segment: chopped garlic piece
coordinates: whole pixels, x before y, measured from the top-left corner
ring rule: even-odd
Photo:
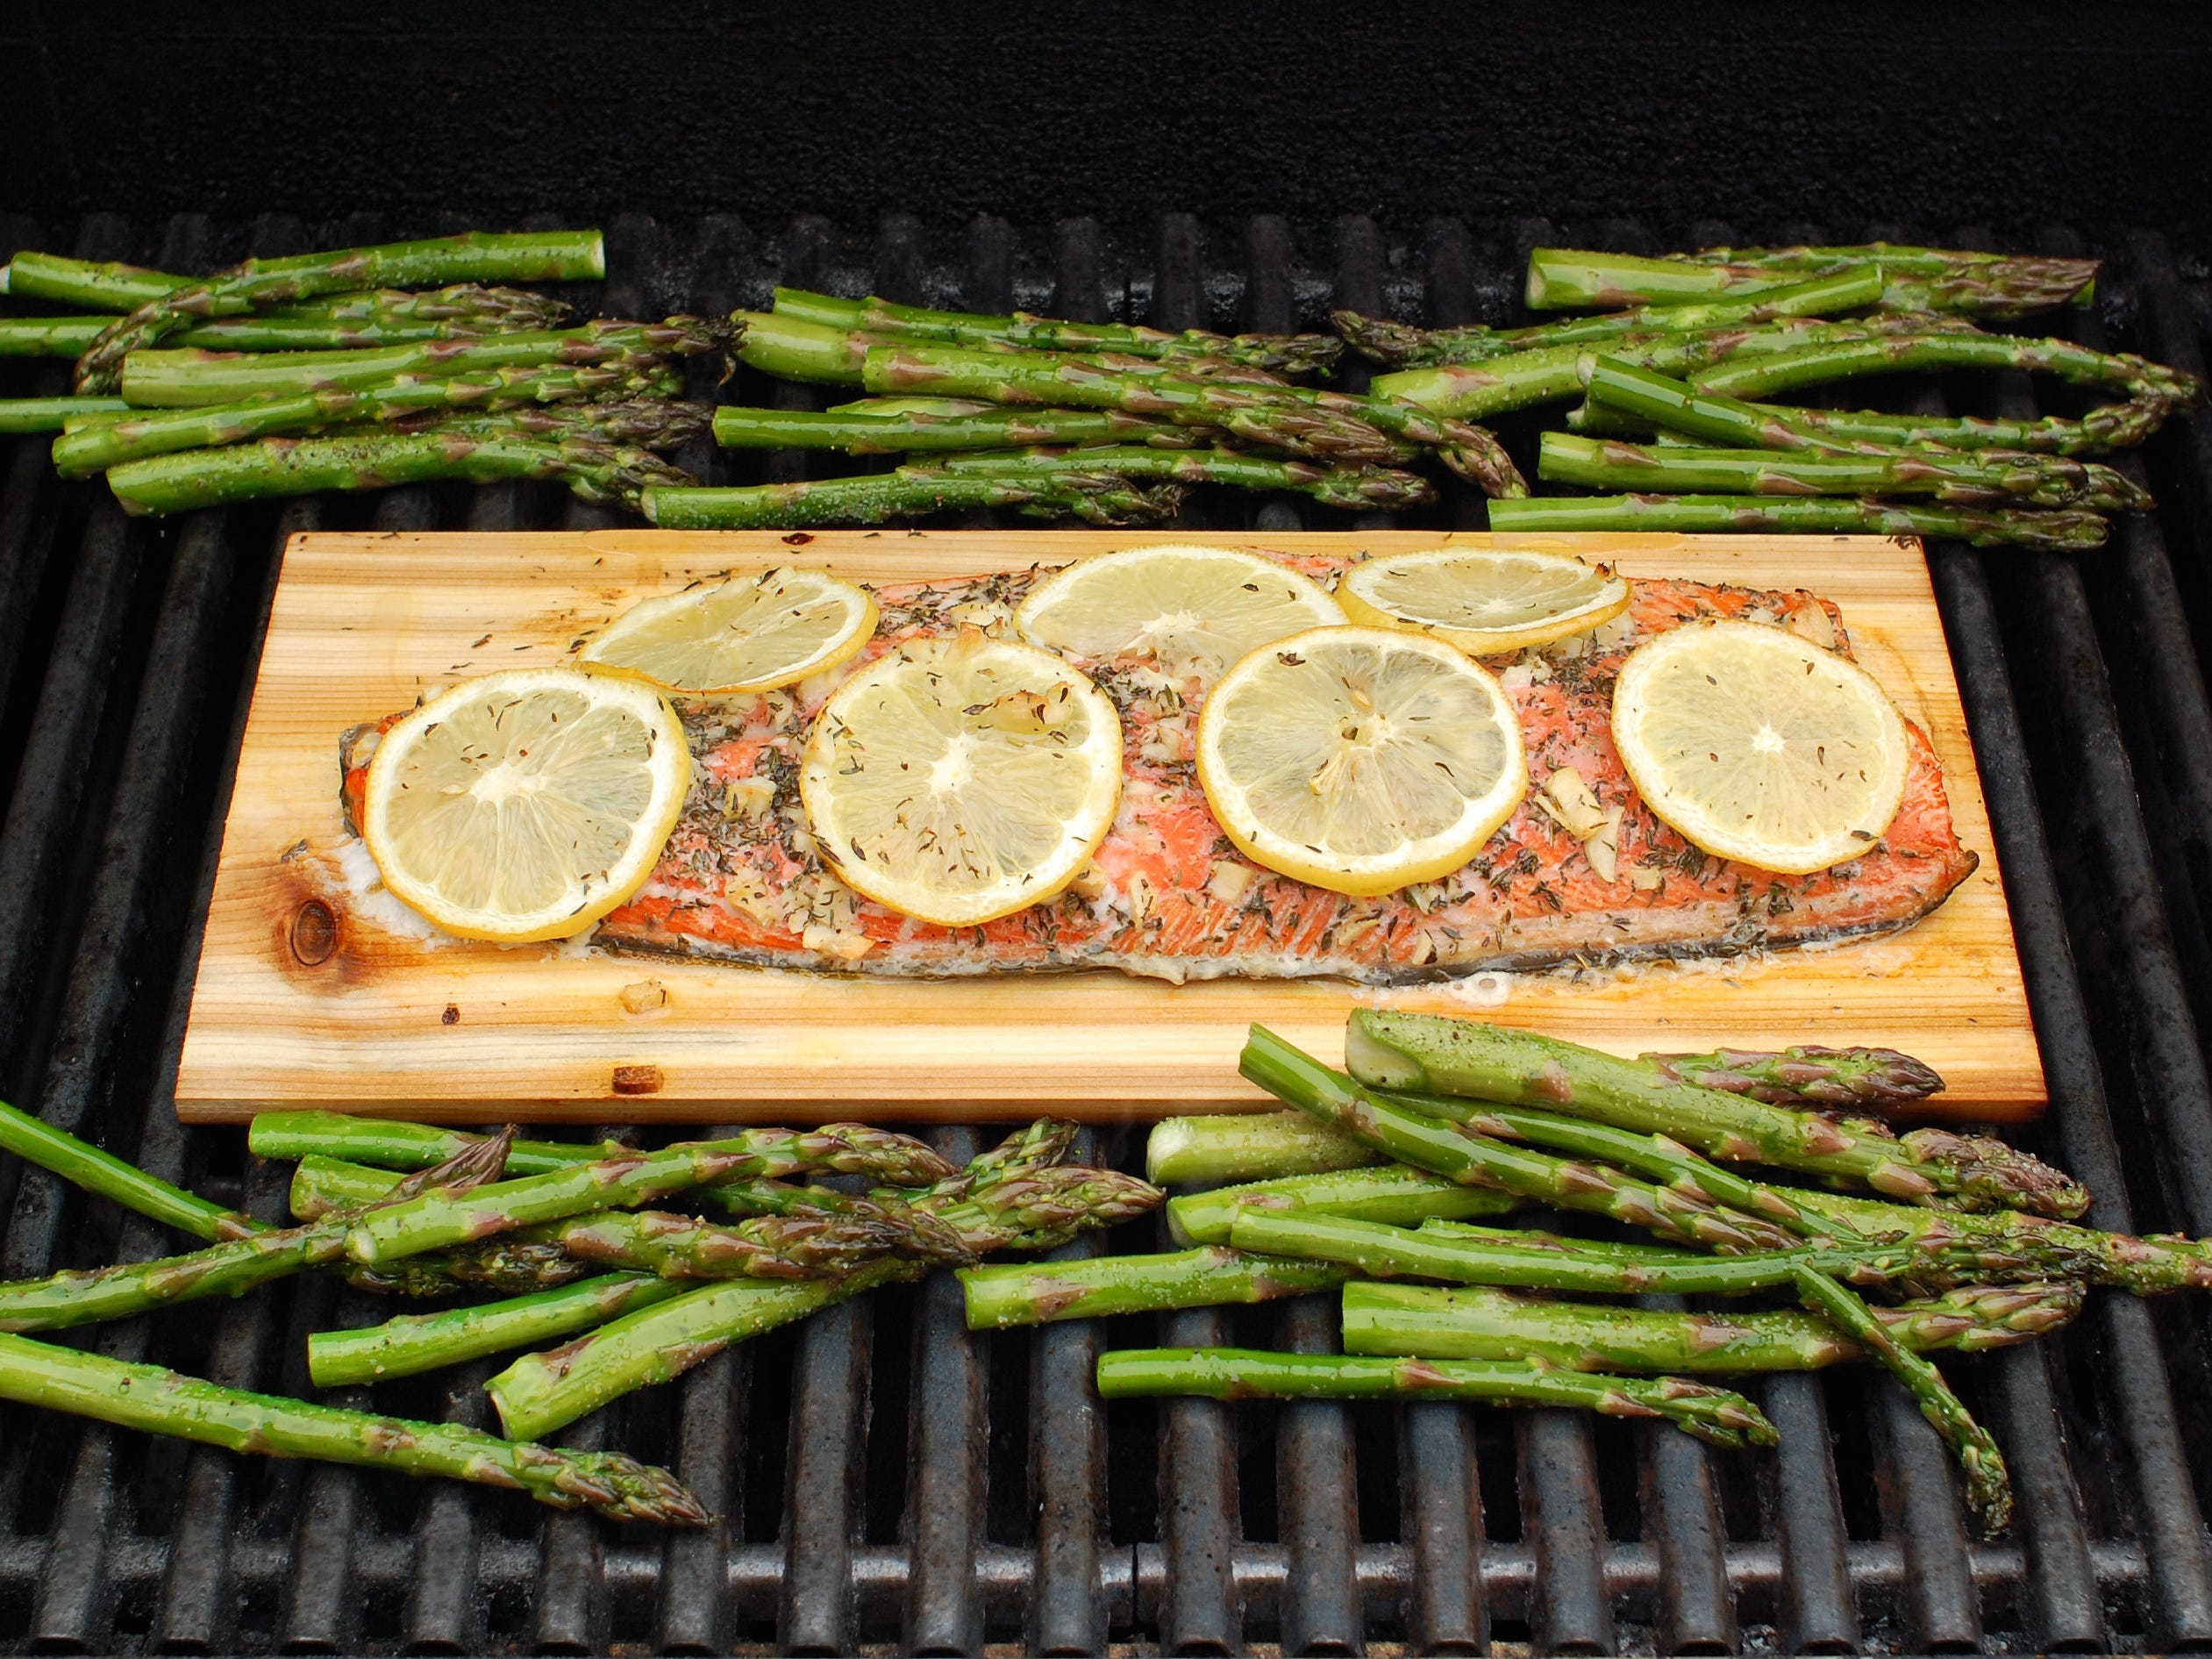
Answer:
[[[1587,842],[1606,826],[1607,813],[1579,771],[1569,766],[1552,770],[1541,789],[1539,803],[1573,837]]]
[[[1835,650],[1837,643],[1831,619],[1824,604],[1818,600],[1809,596],[1806,601],[1790,612],[1786,626],[1790,632],[1824,649]]]
[[[805,948],[849,962],[857,960],[874,947],[874,941],[864,934],[844,932],[821,925],[810,925],[802,929],[801,939]]]
[[[1070,883],[1069,890],[1086,901],[1094,901],[1104,897],[1110,884],[1104,872],[1093,862],[1085,864]]]
[[[1218,860],[1212,863],[1205,890],[1221,904],[1232,907],[1241,903],[1251,887],[1255,873],[1252,866],[1238,861]]]
[[[1638,891],[1651,892],[1659,890],[1663,885],[1665,877],[1662,871],[1647,868],[1640,867],[1630,872],[1630,883]]]
[[[723,805],[724,815],[749,821],[759,819],[772,807],[775,791],[774,782],[767,777],[752,776],[728,780],[725,785]]]
[[[1604,822],[1596,833],[1585,842],[1585,854],[1594,871],[1609,884],[1618,880],[1618,852],[1619,834],[1623,814],[1623,806],[1616,804],[1606,811]]]
[[[650,978],[624,985],[619,993],[619,998],[625,1012],[634,1016],[667,1005],[669,998],[666,987],[658,980]]]

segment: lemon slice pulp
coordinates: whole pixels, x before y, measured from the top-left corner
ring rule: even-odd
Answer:
[[[834,692],[818,714],[803,757],[800,790],[815,846],[838,875],[856,890],[912,918],[948,926],[978,925],[1054,896],[1074,879],[1111,828],[1122,783],[1122,735],[1114,703],[1066,661],[1032,646],[990,639],[973,626],[902,647],[858,670]]]
[[[1149,654],[1170,672],[1215,677],[1250,650],[1309,628],[1345,624],[1345,611],[1316,582],[1264,555],[1239,549],[1192,545],[1167,544],[1116,551],[1081,561],[1039,582],[1018,608],[1014,619],[1020,636],[1036,645],[1093,659]]]
[[[662,689],[689,695],[739,694],[782,687],[837,666],[860,651],[875,629],[879,607],[867,590],[816,569],[779,568],[707,587],[644,599],[625,611],[586,647],[579,660],[589,670],[640,679]]]
[[[681,722],[663,698],[646,685],[561,669],[513,670],[462,683],[410,712],[384,734],[367,769],[362,835],[389,891],[442,929],[467,938],[523,942],[576,935],[631,896],[646,881],[681,812],[692,772]]]
[[[1210,692],[1199,719],[1198,776],[1220,826],[1248,857],[1285,875],[1345,894],[1373,895],[1445,875],[1466,862],[1511,814],[1528,791],[1528,776],[1518,718],[1495,677],[1456,647],[1417,633],[1353,626],[1313,630],[1258,649],[1238,661]]]
[[[1656,815],[1707,853],[1782,873],[1805,875],[1869,852],[1899,811],[1912,756],[1903,720],[1878,683],[1859,665],[1778,626],[1725,619],[1690,624],[1669,631],[1629,654],[1616,683],[1612,715],[1613,738],[1631,780]]]
[[[1471,654],[1495,655],[1539,645],[1595,627],[1627,609],[1631,596],[1629,583],[1609,569],[1594,568],[1568,554],[1529,548],[1451,547],[1376,556],[1351,568],[1339,586],[1338,599],[1354,623],[1425,632],[1449,641]]]

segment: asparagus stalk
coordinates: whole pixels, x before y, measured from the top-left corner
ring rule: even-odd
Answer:
[[[2007,1468],[1994,1439],[1977,1424],[1931,1363],[1906,1349],[1857,1294],[1828,1275],[1807,1265],[1796,1270],[1796,1284],[1806,1305],[1875,1355],[1913,1394],[1923,1416],[1952,1448],[1966,1473],[1967,1505],[1987,1536],[2002,1533],[2011,1519],[2012,1498]]]
[[[1389,438],[1363,418],[1267,397],[1266,390],[1182,375],[1136,375],[1081,361],[1031,354],[974,352],[955,347],[911,345],[869,349],[862,361],[861,381],[870,392],[984,397],[1003,404],[1116,408],[1184,425],[1216,428],[1247,443],[1345,466],[1386,462],[1395,454]]]
[[[199,319],[269,309],[325,295],[381,288],[424,288],[460,283],[597,279],[604,275],[603,247],[598,232],[505,234],[484,232],[262,261],[249,260],[207,281],[149,298],[112,325],[80,360],[76,390],[88,394],[111,390],[128,353],[149,346]]]
[[[1162,1185],[1211,1186],[1352,1169],[1379,1162],[1379,1155],[1367,1144],[1295,1111],[1163,1118],[1155,1123],[1146,1140],[1147,1179]]]
[[[1160,361],[1219,360],[1288,375],[1329,369],[1342,349],[1341,341],[1322,334],[1223,336],[1200,329],[1168,333],[1138,325],[1070,323],[1017,311],[1008,317],[960,313],[900,304],[877,298],[850,300],[780,286],[774,292],[774,314],[831,328],[863,332],[904,340],[940,341],[962,346],[999,346],[1024,350],[1088,354],[1109,352]]]
[[[555,1508],[589,1507],[609,1519],[699,1527],[710,1519],[703,1506],[670,1473],[616,1453],[576,1451],[502,1439],[456,1427],[376,1416],[229,1389],[151,1365],[131,1363],[9,1335],[0,1335],[0,1398],[101,1420],[112,1425],[258,1454],[308,1458],[519,1490]]]
[[[1674,1078],[1780,1105],[1800,1105],[1819,1110],[1889,1113],[1912,1105],[1946,1086],[1939,1073],[1916,1058],[1889,1048],[1795,1045],[1779,1052],[1719,1048],[1705,1054],[1647,1054],[1638,1056]]]
[[[1302,1209],[1397,1225],[1411,1225],[1431,1218],[1455,1219],[1507,1213],[1521,1202],[1515,1195],[1479,1187],[1461,1186],[1430,1172],[1395,1163],[1326,1174],[1307,1174],[1182,1195],[1167,1200],[1167,1210],[1171,1235],[1187,1245],[1225,1242],[1235,1212],[1244,1205],[1272,1209]]]
[[[1925,1128],[1898,1138],[1879,1124],[1837,1124],[1825,1118],[1668,1078],[1657,1065],[1480,1021],[1364,1009],[1355,1011],[1346,1024],[1346,1062],[1354,1077],[1378,1089],[1407,1089],[1505,1103],[1518,1103],[1647,1133],[1663,1134],[1726,1162],[1762,1163],[1861,1183],[1887,1196],[1922,1204],[1943,1200],[1970,1209],[2010,1208],[2069,1219],[2085,1212],[2090,1196],[2073,1177],[1996,1139]]]
[[[347,1228],[368,1211],[350,1211],[318,1223],[283,1230],[253,1230],[189,1254],[94,1270],[65,1270],[40,1279],[0,1284],[0,1332],[60,1330],[125,1318],[158,1307],[219,1294],[234,1296],[278,1277],[342,1262]],[[397,1197],[401,1202],[418,1194],[449,1198],[496,1176],[503,1161],[505,1141],[495,1137],[432,1169],[407,1177]]]
[[[1339,1262],[1373,1278],[1409,1277],[1551,1292],[1617,1295],[1729,1295],[1792,1286],[1798,1269],[1807,1264],[1862,1285],[1898,1285],[1921,1294],[1965,1285],[2078,1276],[2067,1252],[2032,1240],[2017,1244],[1963,1240],[1942,1246],[1924,1242],[1818,1247],[1721,1255],[1687,1251],[1670,1254],[1619,1247],[1472,1236],[1451,1224],[1427,1224],[1411,1230],[1339,1217],[1246,1209],[1237,1212],[1229,1240],[1235,1249],[1264,1255]]]
[[[1883,470],[1866,473],[1831,468],[1821,474],[1819,493],[1932,494],[1956,501],[2002,501],[2014,496],[2039,505],[2083,504],[2144,511],[2155,504],[2142,486],[2111,468],[2044,454],[1982,451],[1969,454],[1843,439],[1800,425],[1754,404],[1714,394],[1633,365],[1599,356],[1584,364],[1586,391],[1591,403],[1637,416],[1666,430],[1723,445],[1760,450],[1812,453],[1880,461]],[[1744,484],[1742,473],[1704,468],[1689,488],[1741,493],[1778,493],[1771,489]],[[1595,482],[1616,484],[1638,482],[1630,473],[1613,473]],[[1679,469],[1692,465],[1687,456],[1671,453],[1665,459]],[[1859,479],[1859,486],[1846,491],[1835,487],[1839,477]],[[1737,457],[1738,468],[1755,464],[1750,457]]]
[[[145,411],[66,434],[54,443],[54,466],[66,477],[84,476],[153,454],[314,432],[349,423],[395,421],[430,411],[503,408],[523,404],[623,397],[635,391],[671,390],[660,376],[618,366],[549,367],[535,365],[453,376],[409,375],[371,386],[313,390],[236,403]]]
[[[1631,494],[1600,497],[1525,498],[1492,502],[1488,520],[1492,532],[1538,534],[1596,530],[1700,533],[1734,532],[1859,534],[1955,540],[1980,547],[2016,546],[2047,551],[2081,552],[2101,548],[2109,538],[2109,526],[2102,517],[2088,510],[1979,509],[1839,497],[1783,498],[1757,496]]]
[[[1173,484],[1138,485],[1113,474],[1067,472],[1030,480],[951,474],[937,468],[903,468],[890,473],[834,479],[729,488],[657,486],[644,491],[640,509],[653,524],[668,528],[751,529],[884,523],[963,509],[1015,508],[1031,517],[1072,516],[1101,526],[1162,522],[1180,507],[1183,490]]]
[[[2048,372],[2073,384],[2088,386],[2119,386],[2137,400],[2173,409],[2188,407],[2202,398],[2203,387],[2194,375],[2134,355],[2104,354],[2066,340],[1944,331],[1870,339],[1816,341],[1759,359],[1718,363],[1696,369],[1691,377],[1699,389],[1745,399],[1866,375],[1966,368],[2011,369]]]
[[[1902,446],[1930,444],[1957,449],[1994,449],[2080,454],[2138,444],[2158,429],[2169,411],[2161,400],[2130,401],[2099,406],[2079,418],[2054,416],[2016,419],[1975,416],[1920,416],[1758,404],[1751,405],[1763,413],[1786,419],[1791,425],[1839,440]]]
[[[1326,1124],[1364,1141],[1392,1158],[1444,1176],[1456,1183],[1499,1188],[1558,1207],[1597,1214],[1644,1228],[1666,1240],[1733,1249],[1787,1249],[1795,1241],[1791,1234],[1761,1216],[1721,1209],[1599,1164],[1569,1160],[1494,1140],[1374,1095],[1255,1025],[1239,1060],[1244,1076]],[[1249,1212],[1240,1211],[1231,1233],[1232,1243]],[[1266,1246],[1238,1244],[1270,1254]]]
[[[2140,511],[2155,504],[2144,489],[2112,469],[2047,456],[2023,456],[2017,465],[1996,452],[1957,460],[1917,451],[1880,455],[1807,448],[1787,454],[1776,450],[1642,446],[1562,433],[1545,433],[1541,439],[1538,476],[1546,480],[1604,490],[1753,496],[1927,497],[1944,504],[1978,506],[2023,505]]]
[[[403,1171],[425,1169],[441,1163],[488,1138],[466,1132],[401,1121],[315,1111],[264,1112],[254,1117],[248,1128],[248,1148],[255,1155],[274,1160],[294,1161],[317,1156]],[[517,1139],[510,1146],[503,1172],[510,1176],[539,1174],[580,1163],[623,1155],[632,1149],[613,1141],[588,1143]]]
[[[1871,1358],[1870,1350],[1844,1336],[1823,1317],[1794,1311],[1701,1313],[1564,1302],[1476,1286],[1454,1290],[1356,1280],[1343,1286],[1342,1340],[1346,1353],[1542,1363],[1572,1370],[1710,1374],[1807,1370]],[[1965,1287],[1937,1297],[1870,1309],[1894,1341],[1909,1352],[1981,1352],[2025,1342],[2073,1320],[2086,1295],[2078,1284]]]
[[[523,1357],[490,1382],[487,1388],[510,1435],[540,1436],[638,1387],[670,1380],[724,1348],[878,1286],[920,1276],[926,1264],[883,1257],[838,1278],[774,1286],[740,1281],[717,1284],[624,1316],[558,1350]],[[953,1226],[978,1255],[997,1248],[1047,1248],[1090,1226],[1110,1225],[1153,1207],[1160,1198],[1156,1190],[1114,1172],[1049,1166],[1066,1138],[1041,1125],[1019,1133],[1003,1147],[914,1199],[915,1206]]]
[[[1331,313],[1332,321],[1355,349],[1373,360],[1397,368],[1473,362],[1517,351],[1580,342],[1602,342],[1618,335],[1654,331],[1677,332],[1756,325],[1785,318],[1823,316],[1872,307],[1882,298],[1882,278],[1873,268],[1858,268],[1760,292],[1752,298],[1671,305],[1652,305],[1528,327],[1502,330],[1479,325],[1427,330],[1341,311]]]
[[[363,1384],[417,1374],[554,1340],[685,1293],[687,1284],[644,1273],[618,1272],[500,1302],[398,1317],[375,1327],[314,1333],[308,1340],[309,1370],[316,1387],[325,1389]]]
[[[725,447],[826,449],[863,454],[995,449],[1036,446],[1091,446],[1144,444],[1169,448],[1188,448],[1204,441],[1202,432],[1116,410],[988,408],[948,413],[911,411],[880,414],[866,411],[866,403],[847,411],[817,411],[724,406],[714,411],[713,431],[717,443]]]
[[[71,422],[92,416],[118,414],[128,411],[131,406],[119,397],[53,397],[0,400],[0,436],[63,431]]]
[[[1708,250],[1699,254],[1654,260],[1608,253],[1548,248],[1531,250],[1525,297],[1531,310],[1670,304],[1759,294],[1814,276],[1872,268],[1884,279],[1881,304],[1894,311],[1962,312],[2009,320],[2085,297],[2098,268],[2096,261],[2005,256],[1879,243],[1851,247]]]
[[[28,250],[15,254],[7,264],[0,267],[0,293],[111,313],[128,312],[192,284],[192,279],[125,263],[88,261],[57,254]]]
[[[1436,493],[1427,481],[1412,473],[1380,467],[1338,467],[1295,458],[1274,459],[1212,448],[1178,449],[1117,446],[1064,450],[1004,451],[947,455],[938,465],[944,474],[1009,480],[1050,479],[1069,472],[1080,475],[1106,474],[1129,479],[1157,479],[1185,483],[1220,483],[1250,489],[1297,490],[1327,505],[1348,511],[1400,510],[1433,501]]]
[[[656,397],[603,401],[513,404],[503,407],[453,411],[428,410],[395,422],[399,431],[477,438],[514,437],[560,443],[579,442],[659,452],[676,449],[708,431],[710,407]]]
[[[381,489],[403,483],[455,478],[485,483],[508,478],[556,478],[585,500],[639,506],[649,490],[672,483],[690,484],[690,476],[643,449],[589,442],[445,433],[370,431],[301,439],[275,439],[219,448],[185,450],[125,463],[109,470],[106,482],[126,511],[135,515],[174,513],[238,501],[342,490]]]
[[[255,1220],[161,1180],[14,1106],[0,1101],[0,1148],[133,1212],[209,1242],[238,1240],[264,1230]]]
[[[1158,1395],[1197,1395],[1228,1400],[1248,1398],[1329,1398],[1461,1399],[1505,1405],[1580,1408],[1611,1416],[1666,1419],[1707,1443],[1730,1448],[1773,1445],[1778,1438],[1772,1426],[1750,1401],[1735,1393],[1681,1379],[1602,1377],[1530,1366],[1345,1355],[1286,1354],[1226,1348],[1163,1348],[1112,1351],[1101,1355],[1095,1377],[1104,1399]]]
[[[431,1192],[368,1212],[353,1226],[346,1241],[346,1252],[362,1265],[375,1266],[568,1217],[653,1200],[698,1187],[809,1173],[861,1174],[893,1185],[913,1186],[949,1176],[953,1169],[924,1144],[907,1136],[860,1125],[839,1123],[803,1133],[782,1129],[753,1129],[726,1140],[684,1143],[493,1183],[463,1193]]]
[[[173,336],[175,346],[211,351],[260,352],[362,349],[521,330],[546,330],[559,327],[568,308],[548,298],[520,290],[457,287],[425,296],[391,292],[356,297],[326,304],[206,321]],[[0,356],[79,357],[113,321],[107,316],[0,318]],[[472,296],[486,297],[482,304],[468,303]],[[448,301],[444,307],[417,302]]]
[[[981,1330],[1207,1305],[1255,1303],[1336,1288],[1351,1270],[1335,1264],[1266,1257],[1211,1245],[1174,1254],[1110,1256],[1065,1262],[1003,1263],[960,1269],[969,1329]]]
[[[188,407],[331,390],[356,390],[381,385],[403,375],[453,376],[539,365],[638,365],[637,360],[703,354],[724,347],[728,339],[721,325],[688,316],[654,323],[602,320],[567,330],[531,331],[446,340],[422,341],[373,350],[267,354],[204,352],[188,349],[135,351],[121,370],[122,396],[139,406]]]

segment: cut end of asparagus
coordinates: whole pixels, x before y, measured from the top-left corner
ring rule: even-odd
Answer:
[[[1425,1068],[1379,1035],[1371,1022],[1367,1010],[1359,1010],[1348,1019],[1345,1037],[1345,1065],[1354,1077],[1372,1087],[1397,1091],[1424,1091],[1429,1083]]]

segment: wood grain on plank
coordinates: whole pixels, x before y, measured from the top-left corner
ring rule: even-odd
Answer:
[[[339,733],[468,675],[567,661],[574,644],[637,598],[724,573],[803,561],[865,581],[913,580],[1057,562],[1147,539],[1093,532],[842,532],[799,536],[626,530],[576,533],[304,534],[288,547],[232,798],[178,1083],[177,1110],[189,1121],[237,1120],[262,1109],[314,1106],[452,1120],[1008,1118],[1045,1110],[1095,1118],[1264,1105],[1234,1069],[1245,1025],[1258,1019],[1324,1055],[1339,1053],[1344,1014],[1359,1002],[1476,1012],[1465,987],[1374,990],[1327,983],[1217,981],[1174,987],[1102,971],[956,981],[847,979],[536,946],[514,948],[403,937],[342,904],[320,912],[342,840],[336,747]],[[1887,938],[1737,961],[1509,978],[1483,1015],[1626,1053],[1826,1041],[1881,1043],[1922,1055],[1948,1077],[1958,1116],[2018,1119],[2040,1111],[2044,1091],[1987,813],[1934,597],[1917,546],[1873,537],[1588,535],[1536,539],[1644,576],[1816,591],[1839,604],[1857,654],[1935,743],[1960,838],[1983,862],[1935,916]],[[1381,531],[1219,539],[1340,555],[1493,539]]]

